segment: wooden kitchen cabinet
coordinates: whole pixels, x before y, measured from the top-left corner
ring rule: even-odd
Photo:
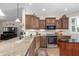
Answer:
[[[58,40],[63,39],[69,39],[67,40],[71,39],[71,36],[65,35],[61,36],[57,36],[57,44],[59,48],[59,44]]]
[[[44,20],[40,20],[39,24],[40,28],[41,29],[45,29],[46,27],[46,21]]]
[[[40,39],[40,48],[47,48],[47,45],[48,41],[46,37],[47,36],[41,36]]]
[[[63,15],[61,19],[62,24],[61,22],[62,25],[62,29],[68,29],[69,25],[69,21],[68,20],[69,18],[65,15]]]
[[[63,24],[63,29],[68,29],[68,24],[69,26],[68,22],[68,18],[62,20]]]
[[[51,18],[53,17],[49,17],[45,19],[46,21],[46,25],[52,24],[50,25],[56,25],[56,18],[55,17]]]
[[[31,21],[31,29],[39,29],[39,18],[35,16],[33,16],[33,19]]]
[[[64,15],[58,20],[56,20],[56,28],[59,29],[68,29],[69,23],[68,17],[65,15]]]
[[[31,15],[25,15],[25,28],[28,29],[39,29],[39,18],[37,16]]]
[[[25,27],[26,29],[30,29],[31,27],[31,21],[32,15],[25,15]]]
[[[77,42],[67,42],[59,40],[59,50],[60,56],[79,56],[79,43]]]
[[[56,20],[56,29],[62,29],[62,24],[61,20]]]

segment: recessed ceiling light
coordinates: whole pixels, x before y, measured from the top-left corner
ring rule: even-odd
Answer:
[[[30,5],[32,5],[32,3],[27,3]]]
[[[43,7],[42,11],[46,11],[45,7],[44,9]]]
[[[65,8],[64,11],[68,11],[68,8]]]

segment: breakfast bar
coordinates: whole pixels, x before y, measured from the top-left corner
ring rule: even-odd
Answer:
[[[65,40],[67,39],[62,40],[64,39],[59,39],[58,42],[58,44],[60,52],[60,56],[79,56],[79,39],[77,38],[75,39],[71,39]]]

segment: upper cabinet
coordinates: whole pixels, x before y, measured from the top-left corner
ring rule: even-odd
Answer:
[[[65,15],[64,15],[58,20],[56,20],[56,28],[59,29],[68,29],[69,23],[69,19],[68,21],[69,18]]]
[[[62,29],[62,24],[61,20],[56,20],[56,29]]]
[[[25,15],[25,27],[26,29],[30,29],[31,27],[31,23],[32,15]]]
[[[69,25],[69,18],[65,15],[64,15],[59,19],[58,20],[54,17],[48,17],[44,19],[46,20],[40,20],[40,18],[36,16],[32,15],[25,15],[25,28],[28,29],[46,29],[46,26],[49,25],[56,25],[56,29],[68,29]]]
[[[32,16],[31,23],[31,29],[39,29],[39,18],[35,16]]]
[[[46,25],[52,24],[50,25],[56,25],[56,18],[52,17],[54,18],[51,17],[49,17],[45,19],[46,21]]]
[[[40,23],[39,21],[40,24],[39,23],[40,28],[41,29],[45,29],[46,27],[46,21],[44,20],[40,20]]]
[[[39,17],[37,17],[33,15],[25,15],[25,28],[28,29],[39,29]]]
[[[62,26],[61,24],[62,28],[63,29],[68,29],[69,25],[69,18],[65,15],[63,15],[61,19],[60,19],[62,23],[61,22]]]

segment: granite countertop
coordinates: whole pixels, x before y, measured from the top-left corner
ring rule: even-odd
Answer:
[[[27,52],[29,48],[29,47],[31,44],[34,38],[34,36],[30,37],[27,37],[23,38],[20,40],[17,38],[15,38],[3,41],[0,42],[0,56],[25,56],[25,55]]]
[[[79,42],[79,38],[75,38],[73,39],[69,39],[68,43],[69,42]]]
[[[70,38],[72,39],[61,39],[62,41],[70,43],[79,43],[79,38],[73,38],[75,39]]]

